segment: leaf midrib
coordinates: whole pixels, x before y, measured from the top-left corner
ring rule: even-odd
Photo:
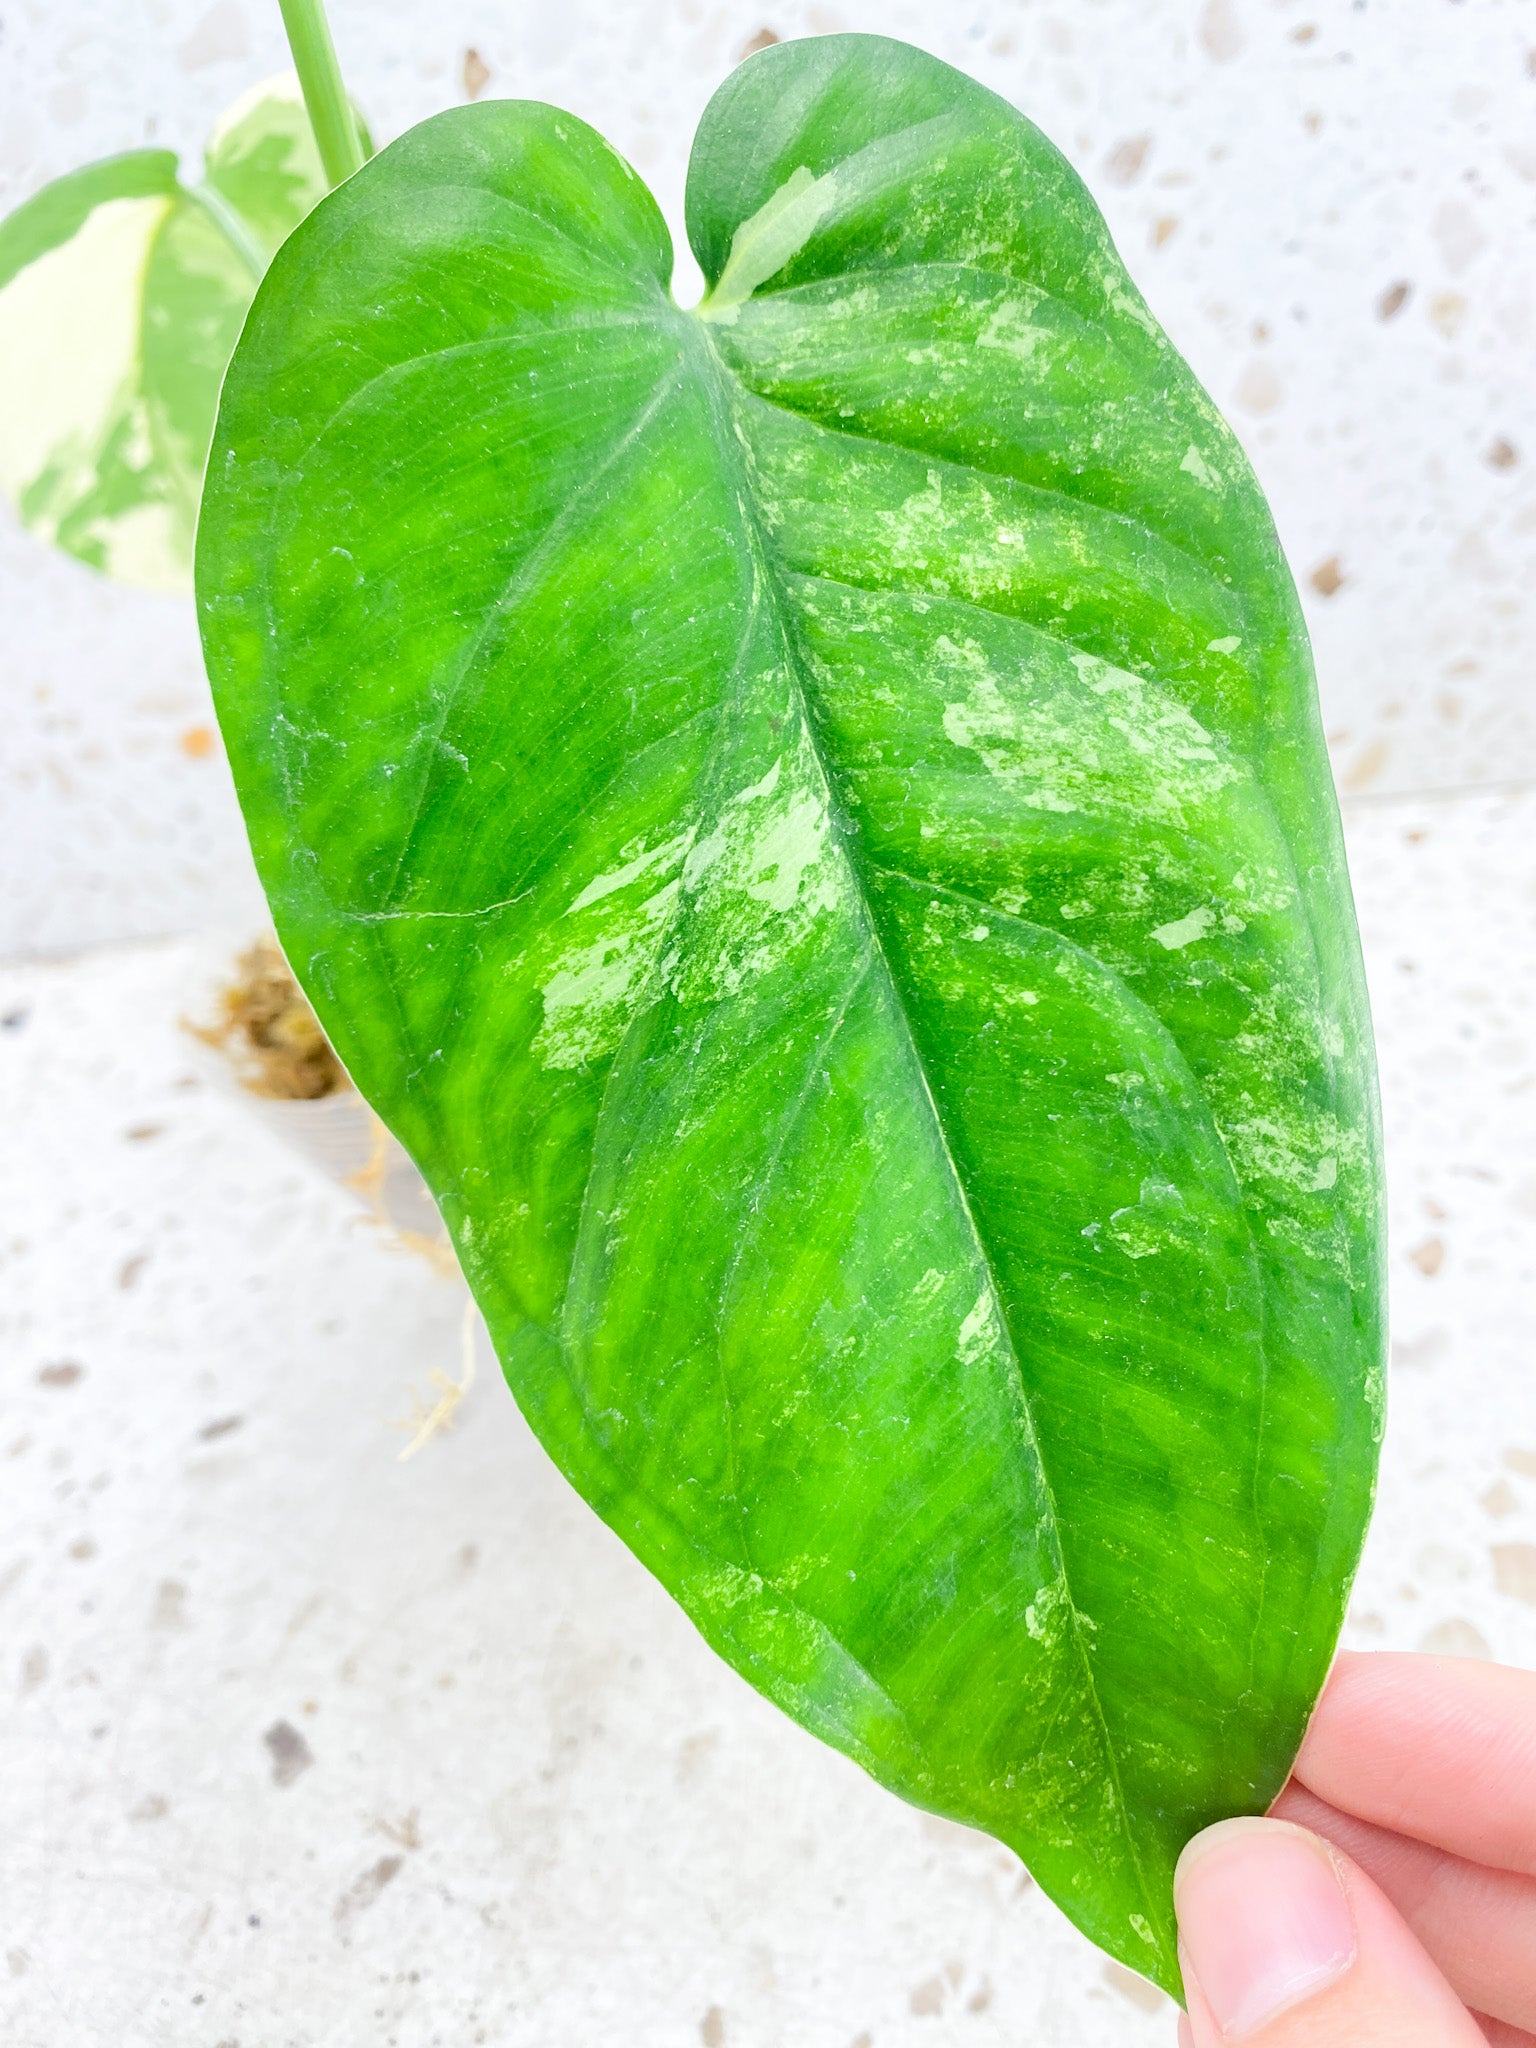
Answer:
[[[707,344],[707,352],[720,377],[727,380],[746,399],[772,409],[834,437],[862,445],[876,446],[902,455],[919,457],[967,476],[1003,475],[1009,483],[1043,497],[1053,498],[1073,506],[1086,505],[1098,515],[1123,523],[1181,556],[1232,599],[1246,625],[1252,630],[1251,612],[1245,592],[1239,589],[1235,581],[1222,574],[1219,568],[1191,548],[1156,531],[1130,515],[1085,499],[1000,472],[991,472],[971,464],[957,462],[952,458],[932,455],[929,451],[914,447],[909,444],[854,431],[831,422],[812,418],[780,399],[758,390],[741,378],[721,359],[712,344]],[[1076,1604],[1072,1598],[1059,1536],[1054,1526],[1057,1511],[1054,1488],[1051,1483],[1034,1425],[1032,1407],[1010,1327],[1008,1334],[1010,1353],[1013,1357],[1030,1422],[1042,1478],[1051,1506],[1057,1551],[1061,1562],[1062,1583],[1066,1590],[1073,1617],[1074,1632],[1082,1653],[1083,1668],[1099,1719],[1114,1773],[1116,1793],[1134,1866],[1142,1884],[1144,1901],[1149,1899],[1145,1878],[1128,1825],[1127,1812],[1114,1747],[1087,1655],[1086,1641],[1081,1631]],[[1265,1524],[1259,1497],[1259,1482],[1264,1460],[1264,1448],[1270,1387],[1269,1347],[1262,1326],[1258,1348],[1261,1368],[1258,1395],[1258,1415],[1254,1436],[1254,1456],[1250,1487],[1250,1496],[1256,1526],[1262,1534]],[[1321,986],[1321,962],[1317,952],[1317,937],[1310,917],[1304,913],[1305,895],[1300,886],[1300,876],[1295,872],[1294,855],[1288,837],[1280,830],[1267,789],[1255,779],[1255,789],[1262,800],[1264,810],[1275,823],[1277,840],[1285,849],[1289,873],[1295,886],[1297,904],[1303,908],[1300,921],[1305,933],[1315,977]],[[929,1083],[914,1041],[913,1049],[944,1148],[946,1158],[983,1256],[988,1275],[1001,1312],[1001,1297],[997,1290],[990,1255],[985,1248],[985,1242],[971,1212],[969,1203]],[[1268,1575],[1268,1557],[1266,1548],[1259,1596],[1249,1643],[1249,1669],[1251,1679],[1263,1617]],[[772,559],[772,545],[756,516],[756,496],[750,479],[742,467],[742,501],[752,507],[755,532],[766,563]],[[948,593],[946,602],[973,607],[991,617],[1013,620],[1016,615],[1003,612],[972,597],[958,597]],[[1232,1161],[1226,1135],[1212,1122],[1227,1170],[1235,1186],[1240,1189],[1242,1185]],[[1033,621],[1023,619],[1018,621],[1063,646],[1079,646],[1069,635],[1050,631]],[[820,570],[814,579],[851,589],[863,589],[867,587],[845,577],[831,576]],[[831,787],[814,722],[806,718],[821,771]],[[803,664],[796,645],[796,674],[803,704],[807,703],[809,694],[802,675]],[[843,844],[862,846],[862,837],[856,830],[842,834]],[[1268,1323],[1268,1299],[1266,1290],[1261,1284],[1259,1294],[1264,1325]],[[1013,279],[1010,273],[996,273],[977,269],[979,274],[1018,283],[1030,281]],[[787,288],[783,293],[765,293],[765,297],[788,297],[794,291],[808,291],[809,285]],[[1211,735],[1224,751],[1235,751],[1227,740]],[[884,960],[884,949],[871,916],[870,924]],[[778,573],[765,567],[765,573],[772,574],[775,588],[780,588]],[[1120,353],[1111,337],[1104,335],[1104,339],[1116,354]],[[721,434],[722,445],[734,445],[734,438]],[[904,586],[882,586],[881,591],[888,588],[907,594]],[[1065,303],[1042,291],[1042,295],[1055,304]],[[1085,320],[1083,324],[1091,326],[1102,335],[1103,331],[1097,324]],[[882,871],[881,864],[870,859],[868,865]],[[905,1024],[906,1018],[905,1005],[898,1004]],[[1159,678],[1145,677],[1148,682],[1158,682]],[[1073,308],[1067,307],[1068,311],[1080,319]],[[972,269],[976,266],[962,265],[954,267]],[[892,976],[892,988],[899,987]],[[868,273],[848,273],[848,275],[863,275]],[[941,886],[929,883],[924,886],[935,887]],[[861,887],[861,904],[865,893]]]
[[[1102,1734],[1122,1835],[1153,1927],[1162,1917],[1142,1865],[1121,1778],[1120,1761],[1089,1654],[1083,1619],[1072,1591],[1061,1538],[1062,1518],[1035,1419],[1034,1404],[997,1278],[991,1250],[973,1212],[909,1017],[902,987],[894,973],[853,849],[862,843],[842,813],[814,717],[794,619],[757,512],[755,494],[733,432],[727,370],[698,322],[689,322],[695,332],[722,466],[737,484],[744,531],[782,629],[806,735],[824,785],[837,843],[843,849],[858,885],[858,906],[873,950],[887,977],[949,1175],[1006,1338],[1047,1508],[1058,1578],[1071,1618],[1072,1637],[1087,1694]],[[594,1136],[594,1155],[603,1118],[601,1110]]]

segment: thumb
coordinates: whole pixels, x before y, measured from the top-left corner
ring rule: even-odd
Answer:
[[[1288,1822],[1242,1817],[1220,1823],[1191,1840],[1180,1859],[1174,1885],[1188,2013],[1179,2026],[1182,2048],[1221,2048],[1236,2042],[1259,2048],[1432,2048],[1487,2048],[1485,2038],[1391,1904],[1355,1864],[1322,1839]]]

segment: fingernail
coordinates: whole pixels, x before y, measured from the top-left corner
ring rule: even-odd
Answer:
[[[1186,1845],[1175,1875],[1174,1892],[1186,1972],[1192,1972],[1224,2039],[1239,2041],[1343,1975],[1354,1959],[1356,1930],[1332,1855],[1316,1838],[1283,1822],[1243,1817],[1217,1824]]]

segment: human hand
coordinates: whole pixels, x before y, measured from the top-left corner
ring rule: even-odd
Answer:
[[[1536,1675],[1466,1660],[1388,1653],[1344,1654],[1328,1682],[1288,1784],[1267,1819],[1234,1819],[1207,1830],[1186,1847],[1174,1882],[1189,2014],[1180,2017],[1180,2048],[1487,2048],[1536,2048]]]

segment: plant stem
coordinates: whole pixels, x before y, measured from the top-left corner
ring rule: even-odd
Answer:
[[[280,0],[281,12],[325,175],[333,188],[354,173],[366,159],[356,121],[343,82],[322,0]]]

